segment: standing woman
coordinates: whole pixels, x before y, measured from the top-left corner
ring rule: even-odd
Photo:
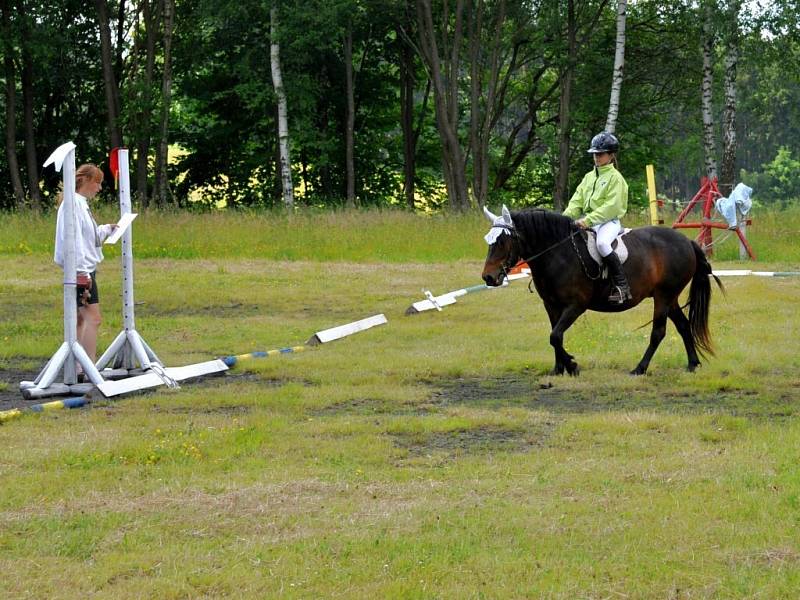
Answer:
[[[592,138],[588,152],[593,154],[595,168],[586,174],[576,190],[563,214],[575,220],[576,225],[582,228],[590,228],[595,231],[597,248],[608,270],[614,288],[608,299],[611,303],[622,304],[631,297],[630,289],[625,273],[618,257],[611,245],[614,240],[622,229],[620,219],[626,214],[628,198],[628,186],[624,178],[616,168],[616,154],[619,149],[619,141],[612,133],[602,132]]]
[[[96,360],[97,335],[101,320],[96,272],[97,265],[104,259],[101,247],[103,242],[118,225],[108,224],[98,226],[91,213],[89,203],[101,189],[104,176],[102,170],[92,164],[83,164],[77,170],[75,176],[76,188],[74,197],[76,229],[75,233],[76,255],[78,315],[77,319],[77,339],[92,361]],[[66,233],[62,194],[59,201],[56,229],[54,261],[64,268]]]

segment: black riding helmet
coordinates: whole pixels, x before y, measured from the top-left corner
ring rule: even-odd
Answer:
[[[590,153],[616,153],[619,149],[619,142],[616,136],[611,133],[603,131],[592,138],[590,147],[587,152]]]

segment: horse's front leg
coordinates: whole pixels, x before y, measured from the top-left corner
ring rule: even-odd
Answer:
[[[563,309],[559,314],[557,319],[551,318],[552,329],[550,335],[550,344],[553,346],[555,354],[555,363],[554,374],[562,375],[565,371],[570,375],[577,375],[579,372],[579,367],[573,356],[566,351],[563,346],[563,337],[565,332],[585,310],[585,309],[576,305],[570,305]]]

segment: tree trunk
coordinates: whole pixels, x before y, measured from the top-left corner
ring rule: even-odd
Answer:
[[[619,109],[620,96],[623,77],[625,48],[627,0],[618,0],[616,42],[616,47],[611,90],[609,108],[605,130],[611,133],[615,132]]]
[[[464,0],[457,0],[455,11],[455,22],[451,40],[446,31],[441,32],[445,48],[450,41],[450,56],[443,62],[439,55],[439,46],[434,25],[430,0],[417,0],[417,8],[420,44],[422,56],[427,65],[433,86],[437,128],[442,141],[443,159],[443,173],[447,189],[450,207],[457,210],[466,210],[470,205],[466,182],[466,174],[463,151],[458,138],[458,93],[459,59],[462,39],[463,11]],[[448,24],[449,14],[446,7],[442,22]]]
[[[487,8],[484,0],[479,0],[469,20],[470,68],[470,95],[471,99],[470,116],[470,150],[472,155],[473,179],[473,194],[478,205],[484,206],[487,200],[489,188],[489,147],[491,134],[498,116],[502,112],[504,105],[502,90],[504,86],[500,82],[502,30],[505,20],[506,0],[501,0],[491,7],[489,17],[494,19],[491,44],[486,44],[482,38],[482,32],[491,28],[483,23]],[[515,67],[516,51],[514,52],[506,73],[514,72]],[[484,75],[488,75],[488,82],[484,85]],[[485,46],[489,51],[487,56],[483,51]]]
[[[355,183],[354,150],[355,106],[352,56],[352,23],[348,22],[345,35],[344,46],[345,79],[346,83],[346,121],[345,130],[346,152],[346,201],[348,207],[355,207]]]
[[[568,193],[570,160],[571,114],[571,96],[574,77],[574,70],[577,58],[577,30],[574,0],[567,0],[567,37],[568,45],[566,65],[561,77],[561,93],[559,107],[559,121],[558,136],[559,160],[554,193],[554,210],[560,212],[564,210],[567,204],[569,192]]]
[[[153,107],[152,96],[152,89],[155,65],[155,44],[159,18],[159,11],[151,9],[151,0],[141,0],[141,10],[145,41],[144,47],[145,61],[143,80],[138,86],[142,91],[142,95],[138,99],[136,117],[136,190],[141,209],[146,209],[149,203],[148,188],[149,158],[151,142],[151,124]]]
[[[126,3],[124,0],[120,0],[118,5],[117,22],[117,26],[115,67],[114,71],[116,80],[118,87],[122,87],[123,71],[123,58],[124,44],[125,22],[125,11]]]
[[[724,64],[724,107],[722,121],[723,149],[719,188],[723,196],[728,196],[732,191],[736,177],[736,107],[738,51],[739,42],[738,27],[739,8],[740,0],[734,0],[730,3],[730,7],[727,18],[726,54]]]
[[[416,151],[414,136],[414,97],[415,83],[412,48],[407,42],[403,40],[401,28],[398,24],[396,30],[399,47],[400,109],[400,120],[402,133],[404,162],[403,166],[404,178],[403,191],[407,207],[412,210],[415,208],[415,179]],[[406,17],[406,26],[410,23],[411,19]],[[406,15],[408,12],[408,6],[406,6]]]
[[[284,205],[288,208],[292,208],[294,203],[289,150],[289,139],[287,109],[287,100],[283,84],[280,63],[280,49],[277,35],[278,25],[278,14],[277,7],[273,4],[270,13],[271,26],[270,30],[271,44],[270,51],[272,80],[278,104],[278,134],[280,150],[280,166]]]
[[[712,7],[710,2],[706,2],[703,29],[703,43],[702,47],[703,65],[702,90],[702,114],[704,150],[706,175],[710,178],[717,178],[717,172],[716,151],[714,133],[714,124],[712,110],[712,100],[713,68],[712,57],[714,46],[713,21]]]
[[[101,47],[101,57],[107,114],[108,125],[111,147],[115,148],[122,146],[122,136],[119,121],[119,89],[114,74],[114,64],[110,30],[108,6],[106,0],[95,0],[98,16]]]
[[[33,90],[34,72],[33,59],[31,53],[30,24],[27,17],[25,4],[24,0],[17,0],[17,13],[22,24],[20,28],[23,69],[21,75],[23,98],[24,130],[25,152],[29,194],[33,210],[40,210],[42,206],[41,190],[39,184],[39,165],[36,151],[34,121],[34,94]]]
[[[7,0],[2,0],[0,7],[2,14],[2,22],[4,45],[4,58],[6,105],[6,134],[5,145],[8,168],[17,207],[21,208],[24,204],[25,197],[16,151],[16,82],[11,28],[10,21],[10,8]]]
[[[156,184],[155,195],[160,206],[167,206],[170,194],[168,174],[169,120],[171,104],[172,70],[171,59],[171,49],[174,20],[174,11],[175,5],[174,0],[164,0],[164,7],[163,18],[164,22],[163,47],[162,104],[160,127],[160,135],[156,161]]]

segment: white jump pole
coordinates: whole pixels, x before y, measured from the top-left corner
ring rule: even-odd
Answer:
[[[179,387],[177,382],[227,370],[227,365],[219,359],[182,367],[169,368],[164,365],[136,329],[134,310],[134,276],[132,242],[132,224],[122,234],[122,255],[123,329],[98,361],[96,365],[98,369],[103,369],[110,364],[115,368],[110,372],[116,377],[115,369],[127,370],[127,377],[117,381],[107,381],[97,387],[105,396],[109,397],[141,390],[165,384],[169,387]],[[129,171],[129,151],[125,148],[118,148],[117,157],[119,173],[118,185],[121,217],[131,212],[130,180]],[[144,374],[135,373],[137,361]]]
[[[96,363],[96,368],[102,369],[111,363],[113,368],[135,369],[137,360],[142,370],[152,369],[153,365],[163,368],[163,364],[136,330],[134,311],[134,277],[132,243],[132,224],[124,232],[122,238],[123,329]],[[131,212],[129,165],[129,152],[127,148],[119,148],[117,152],[119,173],[118,186],[121,217]]]
[[[74,195],[75,189],[75,144],[69,141],[56,149],[43,165],[46,167],[53,163],[56,170],[61,171],[63,165],[63,215],[65,227],[65,239],[63,277],[64,341],[31,386],[29,382],[21,383],[23,396],[29,399],[71,393],[70,387],[77,384],[76,360],[83,368],[84,372],[93,384],[100,385],[105,381],[85,351],[77,340],[77,314],[76,281],[77,277],[76,256],[76,234],[77,224]],[[63,372],[63,384],[54,384],[59,372]]]

